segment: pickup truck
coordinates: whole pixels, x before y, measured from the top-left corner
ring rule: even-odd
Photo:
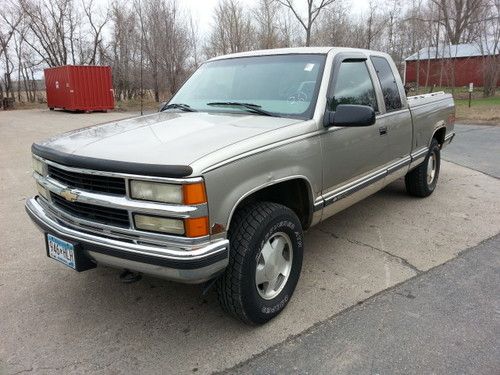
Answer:
[[[417,197],[428,197],[436,188],[440,170],[440,152],[454,137],[454,103],[451,95],[440,92],[407,98],[395,64],[387,54],[368,50],[326,47],[309,47],[246,52],[213,58],[200,66],[173,97],[158,113],[72,131],[32,145],[34,176],[38,195],[26,201],[26,211],[44,234],[47,255],[80,272],[100,264],[186,283],[205,283],[216,288],[221,306],[227,312],[249,324],[263,324],[279,314],[289,302],[299,279],[304,251],[304,231],[379,190],[396,179],[404,177],[408,194]]]

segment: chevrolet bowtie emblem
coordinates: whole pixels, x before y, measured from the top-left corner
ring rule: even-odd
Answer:
[[[67,201],[71,202],[75,202],[78,198],[78,193],[72,191],[68,189],[64,189],[66,190],[62,190],[59,195],[66,199]]]

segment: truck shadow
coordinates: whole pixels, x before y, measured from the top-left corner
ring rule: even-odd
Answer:
[[[120,271],[106,267],[99,267],[78,275],[79,283],[72,292],[79,296],[81,303],[81,308],[87,307],[89,302],[106,310],[111,310],[121,316],[135,316],[130,311],[147,308],[149,317],[148,322],[155,310],[162,310],[161,318],[165,319],[167,315],[173,315],[177,325],[183,320],[189,323],[190,315],[198,320],[201,316],[222,319],[226,324],[234,321],[237,327],[241,324],[228,317],[219,309],[215,288],[212,288],[203,296],[203,285],[193,285],[181,284],[147,276],[143,276],[138,282],[127,284],[120,282],[118,277]],[[404,181],[398,180],[374,195],[328,219],[306,233],[306,250],[304,262],[308,266],[321,265],[321,269],[328,268],[328,263],[311,261],[311,256],[323,254],[324,250],[317,242],[324,240],[324,235],[330,225],[335,225],[338,229],[340,222],[347,222],[353,231],[365,229],[365,217],[368,212],[372,212],[376,216],[383,216],[384,212],[371,209],[375,206],[392,204],[392,201],[400,201],[403,197],[409,200],[415,199],[407,196],[404,190]],[[343,238],[346,233],[340,229],[337,233],[326,233],[334,237]],[[91,301],[85,299],[89,288],[94,290]],[[334,248],[330,255],[335,255]],[[168,319],[163,321],[168,326]]]

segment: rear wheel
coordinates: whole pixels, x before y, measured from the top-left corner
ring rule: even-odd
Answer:
[[[405,175],[405,183],[407,192],[411,195],[419,197],[427,197],[435,190],[438,180],[440,169],[440,149],[439,144],[436,139],[433,139],[428,154],[423,163]]]
[[[248,324],[263,324],[277,315],[285,308],[293,293],[300,275],[303,253],[303,235],[300,222],[295,213],[286,207],[275,203],[267,202],[258,202],[247,206],[239,210],[235,215],[229,233],[231,251],[229,264],[224,273],[217,282],[217,290],[220,303],[223,309],[232,315]]]

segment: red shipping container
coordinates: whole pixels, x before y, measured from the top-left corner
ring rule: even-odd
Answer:
[[[72,111],[106,111],[114,108],[114,98],[112,84],[111,67],[107,66],[83,66],[67,65],[58,67],[45,69],[44,72],[47,100],[47,104],[50,109],[59,108]]]

